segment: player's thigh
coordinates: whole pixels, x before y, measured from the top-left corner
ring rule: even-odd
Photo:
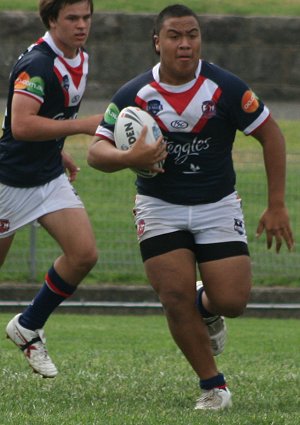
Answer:
[[[235,306],[238,310],[239,306],[243,307],[247,303],[250,293],[252,280],[250,256],[246,255],[240,255],[204,262],[199,264],[199,268],[207,296],[216,306]]]
[[[145,270],[150,282],[154,289],[159,295],[162,302],[167,302],[171,300],[176,301],[189,301],[194,302],[195,297],[196,266],[194,253],[188,249],[182,248],[167,252],[163,254],[154,256],[146,260],[144,263]]]
[[[65,208],[45,215],[39,219],[40,224],[45,228],[52,237],[56,240],[63,250],[65,254],[70,255],[74,254],[78,256],[96,252],[96,244],[94,235],[91,224],[86,211],[84,208]]]
[[[9,250],[14,238],[14,234],[4,238],[0,238],[0,267],[2,266],[5,260]]]

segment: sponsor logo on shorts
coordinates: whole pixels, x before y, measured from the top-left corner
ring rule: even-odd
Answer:
[[[142,219],[140,219],[137,223],[137,236],[140,237],[144,234],[145,228],[145,221]]]
[[[235,218],[234,221],[234,230],[240,234],[240,235],[244,235],[244,225],[242,220],[238,219]]]
[[[17,90],[25,90],[29,92],[39,96],[42,97],[44,96],[44,82],[42,78],[38,76],[30,77],[30,76],[27,72],[23,72],[21,73],[20,73],[15,81],[14,85],[14,89]]]
[[[105,122],[109,124],[114,125],[120,112],[119,109],[116,104],[112,103],[110,103],[105,112],[104,117]]]
[[[248,90],[243,94],[241,105],[244,112],[248,113],[252,113],[256,112],[259,107],[259,102],[254,92],[250,90]]]
[[[8,231],[9,231],[10,227],[10,223],[8,219],[0,219],[0,234],[2,234]]]

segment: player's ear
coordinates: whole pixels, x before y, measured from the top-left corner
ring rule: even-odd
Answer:
[[[160,53],[159,40],[159,36],[157,35],[153,35],[153,42],[156,53]]]
[[[48,23],[48,28],[51,29],[55,28],[56,22],[57,21],[53,18],[49,18]]]

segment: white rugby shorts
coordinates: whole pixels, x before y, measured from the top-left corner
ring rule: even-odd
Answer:
[[[0,183],[0,238],[4,238],[13,234],[22,227],[49,213],[67,208],[84,208],[83,204],[67,177],[66,174],[61,174],[59,177],[44,185],[30,188],[20,188],[8,186]]]
[[[149,238],[169,233],[181,231],[187,231],[193,234],[195,244],[208,244],[237,241],[247,243],[247,237],[244,222],[244,218],[241,205],[241,200],[236,192],[233,193],[214,203],[193,205],[179,205],[169,203],[157,198],[141,195],[136,196],[134,212],[138,241],[141,242]]]

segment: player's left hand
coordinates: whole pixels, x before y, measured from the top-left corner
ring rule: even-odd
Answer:
[[[283,240],[284,240],[290,252],[294,247],[294,240],[292,231],[290,226],[288,213],[287,209],[283,206],[284,207],[267,208],[263,213],[260,219],[256,232],[256,236],[260,237],[264,230],[266,232],[267,246],[268,249],[271,249],[274,237],[276,246],[276,252],[279,253],[282,245]]]
[[[80,168],[76,166],[76,165],[70,154],[67,153],[63,151],[61,154],[62,156],[63,163],[65,170],[68,175],[69,181],[72,182],[76,179],[77,175],[80,170]]]

